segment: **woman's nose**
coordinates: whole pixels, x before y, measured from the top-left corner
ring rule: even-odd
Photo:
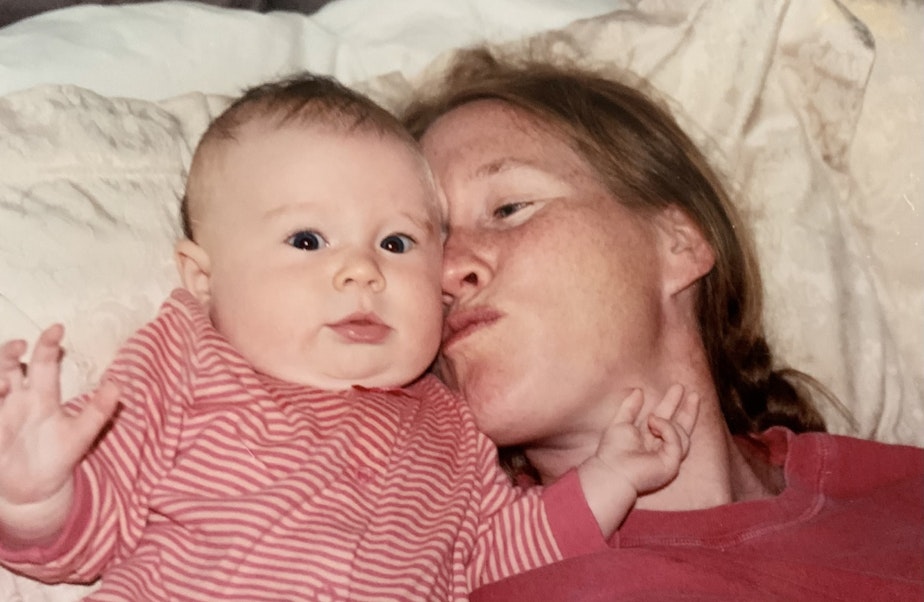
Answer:
[[[473,236],[463,230],[453,230],[447,239],[444,248],[442,283],[444,298],[448,297],[447,302],[473,294],[487,285],[493,275],[493,270],[486,258],[487,249]]]
[[[385,278],[376,259],[371,253],[359,252],[347,254],[342,264],[335,274],[334,285],[336,289],[343,290],[351,286],[368,287],[374,292],[379,292],[385,288]]]

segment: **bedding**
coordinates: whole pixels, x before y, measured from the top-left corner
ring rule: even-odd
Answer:
[[[83,4],[124,4],[153,1],[151,0],[105,0],[101,1],[85,0],[0,0],[0,27],[35,15],[52,10]],[[268,12],[278,10],[295,11],[303,14],[311,14],[323,6],[328,0],[196,0],[196,1],[221,7],[245,9],[263,12]]]
[[[72,7],[32,17],[0,30],[0,341],[19,336],[33,341],[42,328],[57,320],[65,324],[64,394],[69,396],[95,384],[120,343],[149,318],[177,281],[172,262],[178,203],[192,150],[208,122],[243,87],[301,69],[333,74],[396,109],[441,72],[453,49],[485,40],[511,51],[545,54],[615,73],[625,70],[648,81],[726,176],[754,233],[765,277],[766,321],[782,362],[811,372],[839,397],[849,414],[824,406],[832,431],[890,442],[924,444],[924,269],[921,244],[924,236],[924,124],[924,75],[919,66],[924,33],[924,4],[894,0],[772,0],[744,4],[733,0],[645,1],[467,0],[445,4],[421,0],[334,0],[312,15],[281,12],[259,13],[184,2]],[[0,600],[74,600],[92,586],[47,586],[0,570]]]

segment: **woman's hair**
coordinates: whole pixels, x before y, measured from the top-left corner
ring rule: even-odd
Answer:
[[[194,227],[191,206],[196,204],[195,196],[203,194],[201,181],[209,163],[204,159],[222,144],[238,139],[244,127],[257,121],[279,129],[289,125],[322,126],[347,134],[355,132],[372,132],[404,141],[414,154],[419,154],[418,144],[395,116],[368,97],[340,83],[332,77],[303,72],[277,81],[262,84],[247,89],[210,123],[199,142],[192,163],[185,193],[181,203],[181,223],[184,235],[193,241]]]
[[[498,58],[482,48],[461,53],[439,90],[429,97],[422,97],[405,110],[404,122],[418,139],[435,120],[455,107],[481,99],[500,100],[534,117],[571,145],[590,164],[617,201],[639,212],[653,212],[673,205],[687,213],[700,229],[715,253],[715,266],[701,281],[697,306],[699,328],[724,416],[731,432],[738,435],[756,434],[773,425],[783,425],[797,432],[826,430],[824,420],[811,400],[812,389],[831,396],[814,378],[794,369],[778,369],[766,339],[762,317],[762,284],[753,246],[719,177],[669,112],[640,90],[641,83],[630,85],[578,69],[541,62]]]

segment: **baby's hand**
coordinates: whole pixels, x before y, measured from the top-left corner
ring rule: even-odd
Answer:
[[[690,435],[698,413],[699,397],[696,393],[686,394],[682,385],[674,385],[667,392],[664,397],[642,423],[638,424],[638,416],[644,401],[641,390],[635,390],[623,403],[613,421],[604,433],[596,454],[597,458],[612,471],[626,479],[639,495],[663,487],[676,477],[681,462],[689,450]]]
[[[681,462],[689,449],[690,435],[698,413],[699,397],[695,393],[685,394],[682,386],[676,385],[671,387],[642,424],[637,423],[644,399],[641,390],[636,390],[624,400],[615,417],[603,434],[595,454],[583,462],[577,470],[585,498],[603,534],[608,537],[625,519],[639,495],[663,487],[676,477]]]
[[[10,390],[10,384],[14,379],[18,379],[22,377],[24,368],[20,360],[21,357],[25,352],[27,345],[24,340],[12,340],[0,345],[0,404]]]
[[[26,346],[24,341],[10,341],[0,347],[0,476],[0,536],[9,543],[40,539],[55,532],[62,525],[72,500],[72,475],[74,467],[83,457],[114,412],[118,402],[118,388],[112,383],[103,384],[81,409],[67,408],[61,405],[60,378],[61,342],[64,330],[62,326],[56,324],[40,334],[25,374],[19,362]]]

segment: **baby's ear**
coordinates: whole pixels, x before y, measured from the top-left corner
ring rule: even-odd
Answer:
[[[711,270],[715,262],[714,251],[698,226],[689,215],[677,206],[670,205],[656,216],[656,224],[662,240],[662,251],[665,292],[671,296],[683,291],[697,282]]]
[[[207,306],[210,299],[210,260],[208,255],[202,247],[191,240],[185,238],[175,243],[174,255],[177,267],[183,286],[196,297],[203,306]]]

